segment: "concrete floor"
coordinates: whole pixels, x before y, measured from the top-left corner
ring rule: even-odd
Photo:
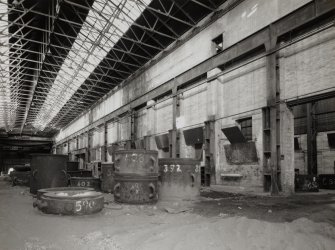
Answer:
[[[31,249],[73,250],[78,249],[168,249],[275,249],[335,249],[335,193],[308,194],[289,197],[266,197],[236,194],[208,190],[203,192],[202,197],[197,201],[161,202],[155,205],[135,206],[114,204],[112,195],[106,195],[106,200],[110,201],[100,213],[94,215],[73,217],[69,216],[47,215],[40,212],[32,207],[33,198],[26,187],[13,187],[7,182],[0,181],[0,250]]]

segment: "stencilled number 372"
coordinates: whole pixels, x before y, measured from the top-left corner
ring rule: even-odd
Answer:
[[[176,165],[172,164],[170,165],[164,165],[164,170],[165,174],[167,172],[182,172],[182,171],[179,164]]]

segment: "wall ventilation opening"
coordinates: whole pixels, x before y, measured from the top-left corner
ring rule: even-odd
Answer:
[[[243,143],[247,142],[246,138],[245,138],[240,129],[238,126],[233,126],[231,127],[223,128],[222,131],[231,144],[239,143]]]
[[[217,53],[221,53],[219,52],[223,51],[223,34],[218,35],[220,36],[215,37],[212,41],[212,42],[214,46],[216,54]]]
[[[241,130],[241,132],[247,141],[251,141],[252,139],[252,118],[250,117],[248,118],[246,118],[238,120],[237,121],[240,126]]]
[[[169,150],[169,137],[167,133],[165,134],[163,134],[155,136],[155,140],[157,148],[164,151],[164,152],[168,152]]]
[[[330,148],[335,149],[335,133],[328,133],[327,136],[328,140],[328,144]]]
[[[298,137],[294,137],[294,150],[297,151],[301,150],[301,146],[299,140],[299,138]]]

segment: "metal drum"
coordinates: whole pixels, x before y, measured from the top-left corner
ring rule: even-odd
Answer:
[[[62,187],[67,186],[67,176],[66,169],[68,158],[69,157],[65,155],[45,154],[32,154],[31,164],[30,185],[30,193],[36,194],[38,189],[56,187]]]
[[[53,188],[39,189],[37,192],[37,196],[35,197],[39,200],[43,194],[47,193],[48,192],[55,192],[72,191],[94,191],[94,189],[93,188],[83,187],[56,187],[58,188]]]
[[[93,188],[96,190],[101,190],[101,181],[99,178],[89,177],[71,177],[70,179],[70,183],[71,187],[88,187]]]
[[[108,193],[112,193],[113,192],[114,182],[114,164],[111,162],[103,162],[101,165],[101,190],[104,192]]]
[[[115,173],[126,174],[130,174],[149,175],[147,174],[158,175],[158,163],[157,165],[158,151],[148,150],[133,149],[131,150],[121,150],[115,151]]]
[[[24,172],[29,171],[31,170],[30,165],[17,165],[13,166],[13,169],[18,172]]]
[[[115,152],[115,160],[114,167],[115,165],[114,180],[115,183],[114,188],[114,195],[115,201],[123,203],[136,204],[152,203],[157,202],[158,198],[157,192],[158,174],[158,165],[157,161],[158,153],[157,151],[141,150],[132,149],[134,150],[120,150]]]
[[[68,162],[67,163],[67,171],[78,171],[79,169],[79,162],[74,161],[70,161]]]
[[[153,203],[157,202],[158,198],[157,188],[158,180],[158,176],[144,176],[132,174],[128,175],[122,174],[115,174],[114,181],[115,179],[114,192],[114,198],[116,202],[132,204],[138,204]]]
[[[163,158],[158,160],[160,176],[161,184],[159,188],[159,195],[160,199],[165,200],[186,199],[190,199],[190,200],[198,198],[200,194],[200,163],[198,160],[185,158]]]
[[[36,206],[44,213],[52,214],[73,215],[84,215],[96,213],[102,210],[104,206],[104,198],[102,193],[93,191],[81,190],[83,191],[66,191],[52,192],[48,192],[42,195]]]

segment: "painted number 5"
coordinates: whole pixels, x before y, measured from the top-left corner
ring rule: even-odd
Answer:
[[[75,206],[75,208],[76,212],[80,212],[82,210],[82,206],[81,201],[76,201]]]

